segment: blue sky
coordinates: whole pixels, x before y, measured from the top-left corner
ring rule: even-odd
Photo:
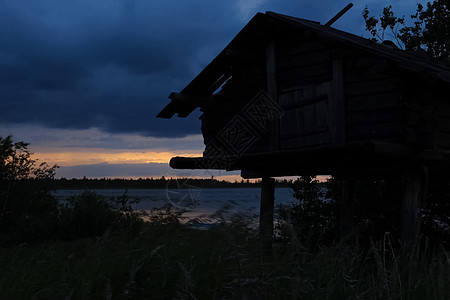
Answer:
[[[219,1],[213,0],[95,0],[68,1],[64,0],[1,0],[0,8],[0,136],[13,134],[15,139],[31,143],[31,148],[39,159],[61,165],[57,175],[68,177],[137,177],[145,177],[145,169],[152,176],[178,174],[167,166],[167,159],[173,155],[200,155],[203,149],[198,111],[185,119],[175,118],[168,120],[157,119],[156,115],[168,102],[167,96],[173,91],[179,91],[193,79],[228,43],[257,12],[273,11],[325,23],[350,2],[337,0],[294,1],[280,0]],[[354,1],[354,7],[332,27],[367,37],[361,13],[366,5],[377,16],[383,7],[391,3],[395,12],[408,15],[414,12],[417,1]]]

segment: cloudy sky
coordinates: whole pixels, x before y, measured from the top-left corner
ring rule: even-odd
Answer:
[[[231,0],[225,1],[207,0],[0,0],[0,136],[13,135],[15,140],[28,142],[37,159],[61,166],[56,175],[67,177],[137,177],[174,176],[183,173],[169,168],[167,162],[174,155],[199,156],[203,149],[198,111],[185,118],[157,119],[156,115],[168,102],[168,95],[173,91],[179,91],[186,85],[213,59],[257,12],[274,11],[324,23],[349,3],[349,0]],[[392,3],[395,12],[408,15],[413,12],[417,1],[413,0],[371,1],[354,1],[355,6],[332,27],[367,37],[361,14],[366,4],[376,16],[381,13],[382,7]],[[204,171],[190,172],[195,176],[211,175]],[[231,175],[223,172],[214,175]]]

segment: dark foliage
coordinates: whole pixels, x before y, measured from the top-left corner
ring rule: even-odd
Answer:
[[[278,206],[278,216],[281,224],[277,225],[281,235],[281,239],[298,239],[302,243],[308,242],[314,246],[318,243],[324,243],[328,244],[336,240],[338,232],[339,199],[332,197],[325,187],[317,181],[315,176],[302,176],[292,183],[294,195],[299,201],[288,206]]]
[[[112,198],[108,199],[91,191],[85,191],[80,194],[69,198],[60,207],[58,217],[58,230],[59,228],[58,238],[67,240],[71,240],[83,237],[88,237],[99,236],[112,229],[139,229],[143,222],[138,213],[132,210],[131,204],[136,203],[139,199],[130,199],[126,192],[117,198]]]
[[[231,182],[223,180],[220,181],[213,178],[208,179],[192,178],[166,178],[163,176],[160,178],[150,178],[128,179],[116,178],[112,179],[104,178],[100,179],[90,178],[78,179],[74,178],[70,179],[64,178],[58,179],[54,179],[54,185],[56,189],[80,189],[84,190],[95,189],[146,189],[185,188],[191,186],[202,188],[226,188],[249,187],[259,187],[261,182],[252,182],[243,180],[239,182]],[[279,184],[286,186],[288,185],[288,181],[284,181]]]
[[[324,184],[318,183],[314,176],[302,176],[292,186],[294,195],[299,201],[289,206],[279,207],[278,211],[280,220],[279,228],[282,240],[298,239],[301,244],[312,243],[308,246],[319,244],[330,244],[338,239],[340,208],[341,210],[341,183],[333,177]],[[395,245],[401,236],[401,201],[402,183],[400,178],[392,176],[383,179],[361,180],[356,181],[355,189],[353,197],[355,205],[353,218],[358,239],[360,243],[370,247],[372,240],[381,241],[388,232],[391,239]],[[429,243],[436,245],[441,244],[448,248],[450,239],[450,177],[445,174],[435,174],[430,178],[427,196],[422,204],[422,224],[421,229],[422,237],[426,238]]]
[[[32,242],[36,240],[47,238],[53,235],[56,221],[57,200],[50,193],[52,180],[54,176],[57,166],[49,166],[45,163],[37,164],[37,161],[31,158],[32,153],[28,149],[28,144],[23,142],[13,142],[12,135],[5,138],[0,137],[0,244],[28,241],[26,242]]]
[[[445,63],[450,63],[450,1],[446,0],[437,0],[432,2],[427,2],[426,7],[419,3],[416,10],[415,14],[411,15],[410,18],[413,25],[407,27],[405,17],[396,17],[390,5],[384,8],[382,14],[378,19],[370,15],[367,6],[364,11],[363,16],[366,24],[366,28],[374,38],[383,41],[385,38],[386,29],[391,37],[395,39],[398,45],[410,51],[425,51],[429,56]]]
[[[0,139],[0,245],[9,245],[26,242],[32,243],[50,239],[74,239],[82,237],[89,237],[102,235],[109,229],[135,229],[140,227],[142,221],[139,215],[132,210],[131,204],[139,200],[129,198],[126,192],[121,197],[108,199],[92,192],[86,191],[77,196],[71,197],[64,203],[60,203],[51,193],[55,186],[54,178],[56,166],[49,166],[45,163],[38,164],[31,158],[32,154],[28,149],[28,144],[23,142],[13,142],[12,136]]]
[[[103,234],[112,225],[115,220],[115,214],[110,205],[102,196],[90,191],[86,191],[77,196],[70,197],[60,211],[60,237],[64,239],[73,239],[83,237],[97,236]]]
[[[422,220],[422,234],[427,237],[433,242],[444,244],[447,248],[450,246],[450,178],[448,174],[431,174],[428,192],[428,196],[422,206],[422,211],[423,215]]]

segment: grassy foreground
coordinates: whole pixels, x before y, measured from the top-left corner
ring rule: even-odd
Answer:
[[[138,231],[107,232],[99,238],[88,238],[62,242],[49,242],[32,245],[23,245],[1,250],[0,259],[0,299],[450,299],[450,254],[443,249],[427,250],[414,256],[392,250],[389,238],[364,250],[355,245],[324,247],[311,251],[295,243],[275,244],[273,254],[269,257],[260,254],[256,233],[239,222],[204,231],[194,230],[175,224],[148,224]]]

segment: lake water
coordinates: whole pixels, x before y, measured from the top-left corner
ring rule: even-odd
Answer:
[[[235,213],[244,214],[255,218],[259,217],[260,199],[261,188],[200,188],[192,187],[183,189],[130,189],[126,192],[130,199],[137,198],[141,201],[133,206],[134,210],[149,211],[155,208],[160,208],[168,204],[180,209],[186,209],[189,211],[184,215],[190,218],[195,218],[208,219],[208,217],[220,211],[227,215]],[[275,191],[275,205],[292,203],[296,200],[293,196],[293,190],[290,188],[277,188]],[[126,191],[122,189],[97,189],[93,191],[106,197],[118,197]],[[83,192],[82,190],[58,190],[53,194],[61,200],[71,196],[77,195]]]

